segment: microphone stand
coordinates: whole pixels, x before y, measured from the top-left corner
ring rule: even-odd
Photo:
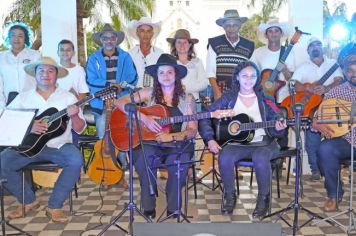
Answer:
[[[297,231],[309,223],[316,218],[320,219],[324,219],[321,216],[303,207],[299,202],[299,185],[300,181],[299,176],[300,172],[299,167],[300,169],[300,162],[302,149],[300,133],[301,129],[301,115],[304,109],[304,104],[295,103],[295,89],[292,88],[291,96],[293,96],[292,101],[294,101],[293,110],[295,115],[295,119],[296,149],[296,166],[295,187],[294,200],[285,208],[270,214],[261,219],[269,218],[276,215],[280,219],[286,223],[290,227],[292,227],[293,235],[296,235]],[[299,225],[298,219],[299,213],[299,209],[305,212],[312,217],[301,225]],[[294,217],[292,225],[283,217],[289,210],[294,210]],[[331,224],[331,222],[327,220],[327,222]]]
[[[140,127],[138,123],[136,106],[134,102],[125,104],[124,110],[128,113],[129,127],[129,203],[125,203],[125,208],[108,224],[107,224],[97,236],[103,235],[110,227],[114,225],[127,234],[134,235],[133,232],[134,213],[135,211],[145,219],[148,223],[152,223],[151,219],[145,216],[137,207],[133,200],[133,146],[132,148],[133,140],[133,134],[134,130],[133,123],[133,115],[135,114],[138,129]],[[129,226],[129,231],[125,230],[116,223],[126,212],[126,211],[130,211]],[[134,90],[130,90],[130,96],[132,101],[134,101],[133,94]],[[141,140],[142,143],[142,139]]]

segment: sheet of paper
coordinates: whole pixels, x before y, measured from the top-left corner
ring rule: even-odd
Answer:
[[[36,110],[19,110],[5,109],[0,111],[0,146],[19,146],[22,142],[33,119],[36,114]]]

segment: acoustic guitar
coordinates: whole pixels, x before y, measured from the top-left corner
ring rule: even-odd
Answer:
[[[263,92],[266,96],[268,98],[273,101],[276,101],[276,95],[281,88],[286,85],[286,82],[279,79],[278,75],[281,72],[278,67],[278,64],[282,63],[286,63],[285,62],[293,47],[298,41],[300,39],[301,35],[304,32],[300,31],[296,26],[296,31],[292,37],[288,46],[283,54],[280,59],[275,69],[274,70],[270,69],[264,69],[261,73],[261,84],[263,88]]]
[[[88,168],[88,175],[90,179],[94,182],[98,184],[111,185],[115,184],[121,180],[122,176],[122,170],[121,168],[115,159],[118,153],[117,149],[115,150],[114,157],[110,152],[109,139],[110,137],[108,131],[109,122],[111,118],[112,109],[113,105],[113,99],[109,99],[105,101],[105,105],[107,113],[106,112],[105,129],[105,133],[103,139],[96,142],[94,146],[95,155],[93,159]]]
[[[304,110],[302,114],[302,116],[307,116],[311,117],[318,106],[322,101],[322,96],[318,94],[307,92],[309,91],[298,91],[300,92],[296,92],[295,99],[295,103],[300,103],[304,105]],[[336,62],[320,79],[313,84],[309,83],[305,83],[304,82],[303,87],[312,86],[316,86],[323,85],[332,74],[336,71],[339,66]],[[292,98],[293,97],[289,96],[282,101],[281,105],[286,108],[288,113],[288,117],[290,118],[294,117],[294,113],[292,108],[293,106],[292,102]]]
[[[261,122],[253,122],[253,119],[246,114],[242,113],[233,117],[225,119],[220,120],[217,122],[215,122],[215,136],[216,140],[219,145],[223,146],[230,142],[236,142],[245,144],[251,142],[254,137],[256,129],[265,128],[275,127],[277,120],[273,120]],[[310,124],[310,119],[303,117],[301,120],[301,125],[306,126]],[[295,125],[295,119],[288,119],[284,121],[289,126]]]
[[[39,134],[30,133],[25,137],[21,146],[15,148],[19,153],[25,156],[30,158],[34,158],[44,148],[48,141],[61,135],[64,133],[67,127],[68,116],[67,115],[67,108],[59,111],[55,108],[49,108],[43,112],[38,116],[34,119],[45,121],[48,125],[48,129],[46,133],[38,135]],[[114,87],[108,87],[91,95],[73,104],[73,105],[80,106],[86,103],[95,98],[99,98],[105,100],[111,98],[116,97],[116,93],[117,89]]]
[[[318,109],[317,116],[317,123],[325,123],[334,131],[329,138],[333,138],[342,136],[346,134],[351,131],[350,116],[352,103],[347,101],[335,98],[323,100]],[[352,126],[355,127],[355,120]]]
[[[172,129],[171,124],[191,121],[210,118],[215,118],[219,119],[221,118],[233,116],[233,110],[217,110],[213,112],[205,112],[189,115],[176,116],[170,117],[168,110],[164,106],[160,105],[154,105],[147,107],[138,107],[138,111],[146,115],[158,116],[162,118],[156,120],[156,122],[162,126],[162,131],[165,132],[170,133]],[[113,112],[110,123],[110,131],[112,140],[115,146],[120,150],[125,151],[129,151],[129,145],[128,141],[129,137],[129,122],[128,117],[125,113],[118,109],[115,109]],[[142,131],[142,137],[144,141],[148,141],[155,140],[156,134],[148,129],[143,125],[141,125]],[[137,147],[140,143],[136,125],[136,122],[132,122],[134,123],[133,138],[133,148]]]

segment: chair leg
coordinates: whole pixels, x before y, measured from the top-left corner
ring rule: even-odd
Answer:
[[[279,177],[280,179],[279,172],[279,166],[277,163],[276,167],[275,172],[276,170],[276,175],[277,189],[277,197],[280,198],[280,183],[279,179],[280,181]]]
[[[291,166],[291,161],[292,157],[288,157],[289,159],[288,164],[287,175],[286,184],[289,185],[290,170]]]
[[[188,185],[189,181],[188,180],[189,176],[187,174],[185,185],[185,195],[184,200],[185,198],[184,203],[184,209],[183,213],[186,217],[187,216],[188,206]]]
[[[250,188],[252,188],[253,176],[254,169],[252,166],[251,171],[250,175],[251,173],[250,178]]]
[[[238,166],[235,166],[235,177],[236,183],[237,195],[240,195],[239,183],[238,172]]]
[[[78,187],[76,183],[74,186],[74,189],[75,197],[78,198]]]
[[[197,198],[197,194],[196,179],[196,170],[195,168],[196,166],[194,162],[192,165],[192,172],[193,180],[193,184],[194,196],[196,200]]]
[[[73,215],[73,203],[72,194],[72,190],[69,194],[69,209],[70,215]]]

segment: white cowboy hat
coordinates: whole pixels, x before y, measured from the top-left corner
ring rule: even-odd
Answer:
[[[309,48],[310,44],[314,42],[318,42],[322,43],[322,39],[321,41],[318,37],[314,36],[311,36],[309,40],[308,39],[307,48]]]
[[[224,17],[216,20],[216,24],[220,26],[223,26],[224,22],[230,20],[235,20],[242,24],[249,18],[245,17],[240,17],[237,10],[233,9],[229,9],[224,12]]]
[[[259,41],[263,42],[263,43],[267,44],[268,41],[265,34],[266,34],[266,30],[272,27],[277,27],[281,29],[282,33],[281,42],[285,41],[289,36],[290,32],[289,27],[287,22],[278,22],[278,19],[272,19],[267,22],[268,23],[263,23],[259,25],[257,33]]]
[[[99,45],[101,46],[102,44],[100,40],[100,36],[101,37],[103,33],[107,32],[111,32],[115,34],[117,37],[117,45],[118,45],[124,40],[125,36],[125,35],[122,31],[118,31],[114,30],[110,24],[105,24],[102,31],[100,32],[94,33],[92,36],[93,41]]]
[[[152,38],[153,39],[157,37],[161,29],[161,21],[154,23],[152,22],[151,18],[147,17],[142,17],[138,20],[133,20],[128,23],[128,31],[131,37],[136,38],[134,39],[139,40],[136,33],[138,27],[142,25],[148,25],[152,27],[153,29],[154,34]]]
[[[36,67],[40,65],[48,65],[56,67],[58,72],[57,77],[58,78],[62,78],[68,75],[68,70],[63,67],[62,67],[59,65],[57,63],[53,58],[49,57],[43,56],[36,61],[25,66],[24,69],[27,74],[31,76],[35,77]]]

